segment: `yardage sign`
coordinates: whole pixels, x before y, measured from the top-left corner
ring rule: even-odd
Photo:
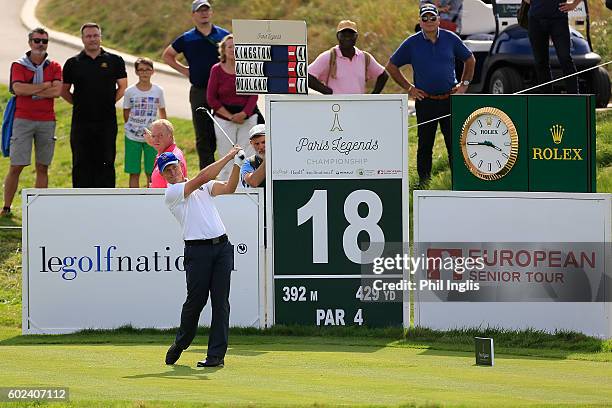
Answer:
[[[384,293],[362,284],[361,275],[363,265],[371,265],[373,258],[382,255],[381,243],[408,242],[408,207],[406,97],[402,95],[353,95],[349,96],[266,96],[269,128],[266,150],[268,189],[268,275],[273,278],[274,299],[268,307],[273,310],[274,324],[339,325],[397,326],[408,323],[407,303],[389,302]]]
[[[235,41],[236,79],[236,93],[241,94],[308,94],[307,71],[306,23],[302,21],[270,20],[233,20],[232,25],[234,29]]]

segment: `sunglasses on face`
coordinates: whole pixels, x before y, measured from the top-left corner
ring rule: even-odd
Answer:
[[[343,30],[338,33],[340,37],[349,38],[353,38],[357,36],[357,32],[350,30]]]
[[[47,39],[35,38],[31,40],[33,43],[38,44],[42,43],[43,44],[48,44],[49,40]]]
[[[437,21],[438,17],[434,15],[430,15],[432,16],[425,16],[421,17],[421,21],[423,22],[427,22],[428,21],[433,22]]]

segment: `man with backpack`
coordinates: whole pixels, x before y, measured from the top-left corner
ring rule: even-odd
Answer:
[[[8,217],[11,213],[11,205],[18,186],[19,178],[23,169],[31,163],[32,143],[35,148],[36,177],[35,188],[48,188],[48,168],[53,158],[55,143],[55,127],[54,98],[59,97],[62,89],[62,69],[60,64],[48,58],[47,50],[49,39],[48,33],[42,28],[36,28],[28,33],[28,43],[31,49],[11,65],[10,89],[15,96],[15,111],[13,119],[12,134],[10,138],[10,166],[4,182],[4,204],[0,215]]]
[[[377,94],[381,92],[389,77],[382,65],[377,62],[371,54],[361,50],[355,46],[358,38],[357,24],[349,20],[343,20],[338,24],[336,36],[339,44],[322,53],[308,66],[309,87],[323,94],[365,94],[367,80],[377,79],[372,93]]]

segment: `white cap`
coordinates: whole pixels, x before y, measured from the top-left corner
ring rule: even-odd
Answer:
[[[252,139],[253,137],[261,135],[265,135],[266,131],[265,124],[259,124],[252,127],[249,132],[249,139]]]

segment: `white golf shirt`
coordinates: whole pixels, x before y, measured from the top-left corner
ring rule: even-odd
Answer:
[[[191,240],[210,239],[218,237],[226,233],[226,230],[223,224],[211,195],[212,188],[216,181],[211,180],[193,192],[185,199],[184,194],[185,182],[174,184],[168,184],[165,194],[165,202],[168,207],[181,226],[184,240]]]

